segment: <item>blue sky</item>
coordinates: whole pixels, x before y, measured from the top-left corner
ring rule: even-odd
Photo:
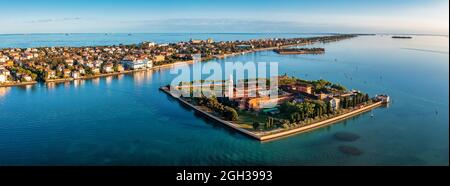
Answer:
[[[325,0],[306,1],[300,0],[224,0],[220,1],[206,0],[173,0],[159,1],[129,0],[125,1],[87,0],[40,0],[30,0],[12,1],[0,0],[2,7],[0,15],[0,33],[101,33],[105,32],[112,33],[120,32],[124,33],[133,32],[149,33],[154,32],[293,32],[300,33],[323,32],[394,33],[407,33],[448,34],[449,5],[447,0],[351,0],[341,0],[337,1]]]

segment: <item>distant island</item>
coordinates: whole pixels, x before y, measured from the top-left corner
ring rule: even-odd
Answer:
[[[325,126],[371,110],[389,102],[389,96],[385,95],[380,95],[370,98],[369,95],[357,90],[348,90],[343,86],[339,84],[335,84],[322,79],[314,81],[304,80],[284,75],[278,78],[278,89],[268,89],[258,84],[259,80],[252,80],[246,79],[240,81],[246,86],[238,87],[233,85],[232,80],[216,82],[210,85],[202,85],[205,86],[222,86],[221,93],[213,90],[207,94],[220,95],[219,97],[211,96],[193,97],[193,93],[201,91],[203,96],[207,90],[198,83],[207,83],[205,82],[191,82],[181,83],[177,86],[172,86],[168,85],[160,88],[163,91],[178,100],[183,104],[193,109],[207,117],[241,132],[260,141],[264,141],[278,138],[293,134],[307,131]],[[274,97],[268,96],[277,90],[278,96]],[[248,96],[250,91],[254,91],[256,96],[252,97]],[[272,104],[272,107],[266,108],[267,104]],[[178,95],[191,95],[189,96],[176,96]],[[249,88],[251,84],[253,87]]]
[[[326,43],[354,37],[358,35],[332,35],[327,36],[304,38],[285,38],[255,39],[244,41],[224,41],[216,42],[211,38],[206,40],[192,39],[188,42],[168,43],[163,43],[159,44],[151,42],[144,42],[139,44],[125,45],[101,46],[71,47],[52,47],[30,48],[10,48],[0,49],[0,86],[13,86],[34,84],[40,82],[46,83],[71,81],[79,79],[86,79],[104,76],[110,76],[138,71],[168,67],[178,63],[194,63],[194,56],[201,56],[202,61],[225,58],[231,56],[266,50],[280,49],[289,47],[312,44],[319,42]],[[305,52],[312,52],[317,49],[310,49],[311,51],[305,50]]]
[[[392,36],[393,39],[412,39],[412,37],[410,36]]]
[[[323,48],[285,48],[281,49],[274,49],[273,51],[279,54],[321,54],[325,53],[325,49]]]

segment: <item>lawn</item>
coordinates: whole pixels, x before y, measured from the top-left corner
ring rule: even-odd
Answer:
[[[260,114],[255,113],[257,112],[247,111],[238,111],[239,119],[236,123],[241,125],[244,128],[253,128],[253,124],[255,121],[260,123],[261,125],[266,122],[268,117],[266,115]]]

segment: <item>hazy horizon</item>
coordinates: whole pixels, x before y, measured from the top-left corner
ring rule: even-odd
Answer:
[[[317,33],[310,32],[306,33],[300,32],[52,32],[43,32],[41,33],[0,33],[0,35],[40,35],[63,34],[295,34],[312,35],[316,35],[339,34],[345,34],[368,35],[413,35],[422,36],[420,35],[427,36],[439,36],[448,37],[449,35],[448,33],[446,34],[420,33],[369,33],[339,32],[315,32]]]

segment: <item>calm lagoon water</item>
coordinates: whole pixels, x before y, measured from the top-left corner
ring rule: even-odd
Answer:
[[[319,130],[265,143],[261,143],[228,129],[221,125],[204,119],[158,90],[160,86],[170,83],[175,76],[168,70],[153,71],[60,84],[5,88],[0,88],[0,165],[449,165],[449,38],[440,36],[415,36],[410,40],[396,40],[386,36],[361,36],[356,38],[323,45],[327,51],[325,55],[280,56],[270,51],[266,51],[229,58],[218,62],[230,61],[279,62],[279,72],[307,79],[322,78],[345,85],[349,88],[359,89],[371,94],[388,93],[394,101],[386,108],[380,108],[373,111],[373,118],[367,113]],[[141,34],[110,36],[103,40],[94,34],[81,34],[76,36],[52,35],[0,35],[0,47],[63,46],[74,46],[135,43],[150,39],[159,43],[211,37],[217,40],[230,40],[273,37],[308,37],[300,34],[195,34]],[[332,136],[337,132],[352,132],[361,138],[353,142],[338,141]],[[355,147],[364,152],[358,156],[344,154],[338,150],[342,145]],[[203,64],[195,64],[193,68],[198,68]]]

